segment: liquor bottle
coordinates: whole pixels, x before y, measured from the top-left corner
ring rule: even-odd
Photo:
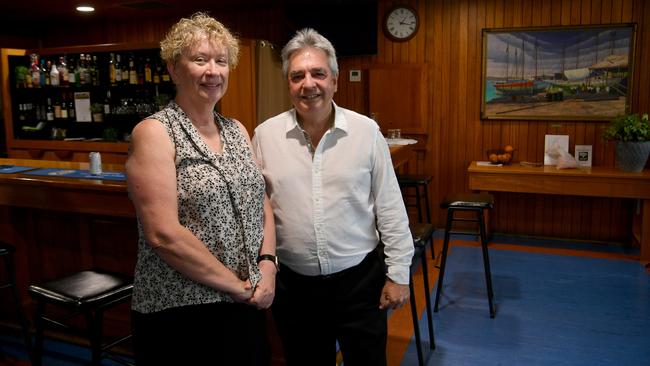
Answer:
[[[129,71],[128,64],[125,59],[125,61],[122,65],[122,71],[121,76],[122,84],[129,84]]]
[[[53,105],[54,115],[55,120],[57,120],[61,119],[61,105],[58,99],[55,98],[54,101]]]
[[[161,78],[163,83],[167,83],[171,82],[171,79],[166,67],[162,67],[162,74]]]
[[[31,68],[32,86],[35,87],[40,87],[40,70],[38,58],[38,55],[34,54],[30,55],[32,62],[30,68]]]
[[[90,64],[90,55],[88,52],[85,56],[84,63],[84,75],[83,79],[86,80],[86,85],[90,85],[94,82],[93,81],[92,73],[90,69],[91,65]]]
[[[161,68],[160,64],[156,63],[155,68],[155,70],[153,76],[153,83],[155,84],[159,84],[161,80],[160,81]]]
[[[58,87],[60,83],[60,74],[57,67],[55,63],[51,63],[51,66],[49,74],[50,78],[50,85],[54,87]],[[48,64],[49,66],[49,62],[48,60]]]
[[[77,83],[78,87],[80,85],[85,85],[87,81],[86,80],[86,71],[84,66],[85,64],[85,56],[84,54],[80,54],[76,70],[75,71]]]
[[[64,92],[62,95],[62,98],[60,110],[60,117],[63,121],[67,121],[69,117],[68,112],[68,106],[66,102],[66,95]]]
[[[101,85],[100,84],[100,74],[99,69],[97,63],[97,56],[93,54],[90,70],[92,82],[92,85],[97,86]],[[89,55],[88,58],[90,57]]]
[[[54,119],[54,110],[52,106],[51,99],[52,98],[47,98],[46,116],[46,120],[49,121],[53,121]]]
[[[45,120],[45,117],[42,112],[43,111],[40,104],[37,104],[35,110],[35,115],[36,121],[41,121]]]
[[[138,83],[138,78],[137,73],[134,62],[133,56],[132,53],[129,59],[129,84],[133,85],[137,85]]]
[[[88,85],[92,85],[93,83],[92,77],[91,62],[91,58],[90,54],[86,54],[85,59],[84,67],[86,84]]]
[[[44,68],[45,72],[44,71],[45,77],[45,84],[46,86],[50,86],[51,84],[51,79],[50,75],[51,69],[51,61],[49,60],[47,60],[46,65]]]
[[[144,68],[144,82],[148,84],[151,83],[152,83],[152,71],[150,65],[150,59],[148,58],[147,57],[146,62]]]
[[[68,81],[69,85],[74,86],[76,85],[76,77],[74,65],[74,60],[75,59],[71,58],[68,64],[68,72],[67,70],[68,77]]]
[[[71,121],[76,121],[76,113],[74,101],[74,96],[72,93],[70,96],[70,100],[68,103],[68,115]]]
[[[57,67],[59,72],[61,84],[63,86],[68,86],[69,82],[69,78],[67,64],[64,56],[59,57],[59,64]]]
[[[115,75],[115,84],[118,85],[122,83],[122,82],[121,59],[120,54],[116,54],[116,60],[114,65]]]
[[[137,75],[138,85],[143,85],[145,77],[144,64],[142,57],[139,57],[138,60],[136,68]]]
[[[117,85],[116,84],[116,77],[115,62],[115,58],[113,53],[110,53],[109,64],[108,69],[109,67],[109,81],[111,86]]]
[[[109,89],[107,92],[107,94],[103,104],[104,115],[107,116],[111,114],[111,94]]]
[[[47,71],[45,65],[45,61],[46,60],[42,59],[40,61],[40,72],[39,70],[40,87],[45,87],[46,83],[46,75],[49,75],[48,69]]]
[[[25,121],[26,119],[25,105],[23,103],[19,103],[21,104],[18,104],[18,120],[21,121]]]

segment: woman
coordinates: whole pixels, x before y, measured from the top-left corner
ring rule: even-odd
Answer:
[[[188,19],[184,18],[172,27],[161,43],[161,55],[177,88],[175,100],[162,110],[139,123],[133,130],[130,154],[126,164],[129,192],[138,216],[139,239],[132,309],[137,365],[192,364],[267,364],[269,359],[264,312],[257,310],[269,307],[273,299],[275,286],[275,235],[272,213],[266,197],[263,178],[252,156],[248,133],[240,122],[222,116],[213,110],[226,91],[230,68],[236,65],[239,50],[238,41],[221,23],[203,13],[197,13]]]

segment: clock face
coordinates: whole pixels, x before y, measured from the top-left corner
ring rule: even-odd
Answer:
[[[415,10],[406,6],[397,6],[388,12],[385,18],[384,29],[388,37],[396,41],[405,41],[413,37],[416,33],[418,29],[418,17]]]

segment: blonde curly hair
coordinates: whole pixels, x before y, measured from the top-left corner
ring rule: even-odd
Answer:
[[[233,68],[237,65],[239,54],[239,41],[224,25],[212,17],[202,12],[197,12],[189,18],[182,18],[175,24],[170,29],[164,38],[160,43],[161,53],[161,58],[167,63],[175,63],[183,52],[195,46],[204,39],[208,39],[211,42],[222,45],[227,49],[229,66]]]

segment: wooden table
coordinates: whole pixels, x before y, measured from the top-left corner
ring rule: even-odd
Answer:
[[[502,166],[479,166],[476,162],[472,162],[468,169],[470,190],[562,195],[601,197],[641,199],[642,207],[638,228],[633,228],[634,239],[639,243],[641,251],[640,259],[644,261],[650,260],[650,170],[645,170],[639,173],[624,172],[613,168],[593,167],[589,169],[557,169],[553,166],[535,167],[526,167],[518,165]]]
[[[397,169],[404,164],[410,159],[412,150],[411,145],[393,145],[389,147],[391,156],[392,163],[394,168]]]

